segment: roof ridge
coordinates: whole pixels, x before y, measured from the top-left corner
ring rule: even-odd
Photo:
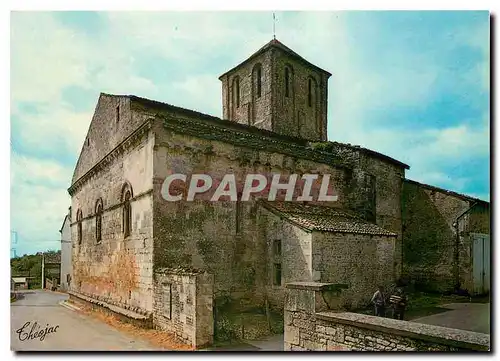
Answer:
[[[328,75],[328,77],[332,75],[331,73],[327,71],[312,63],[284,44],[280,41],[274,38],[270,41],[257,50],[244,60],[218,77],[220,81],[226,75],[245,64],[249,61],[262,53],[272,47],[278,48],[292,56],[298,60],[305,63],[310,66]]]
[[[421,185],[421,186],[448,194],[450,194],[458,197],[477,202],[485,203],[489,204],[491,202],[483,200],[479,198],[473,197],[465,194],[439,187],[416,181],[411,179],[405,178],[404,181],[411,184]]]

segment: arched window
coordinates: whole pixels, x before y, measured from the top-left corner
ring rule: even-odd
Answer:
[[[238,75],[233,78],[232,92],[233,108],[238,108],[240,104],[240,83]]]
[[[260,98],[262,94],[262,67],[260,63],[259,63],[254,66],[252,73],[252,81],[255,98]]]
[[[132,189],[129,184],[125,184],[122,190],[122,202],[123,206],[122,219],[122,228],[124,237],[128,237],[131,233],[132,216],[131,207],[131,200],[133,196]]]
[[[100,243],[102,239],[102,216],[103,210],[102,199],[99,199],[96,203],[95,213],[96,217],[96,243]]]
[[[284,70],[284,93],[285,97],[293,97],[293,90],[294,92],[293,86],[294,82],[293,78],[294,78],[293,68],[290,64],[286,64]]]
[[[80,209],[77,212],[77,236],[78,244],[80,245],[82,242],[82,221],[83,217],[82,212]]]
[[[308,106],[311,107],[316,103],[317,99],[317,93],[316,95],[317,89],[316,82],[314,78],[310,77],[308,79]]]

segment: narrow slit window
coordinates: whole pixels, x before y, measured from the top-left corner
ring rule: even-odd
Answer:
[[[241,218],[242,209],[241,198],[242,194],[240,191],[237,195],[236,207],[235,218],[236,228],[236,232],[238,235],[241,231],[241,223],[242,219]]]
[[[308,106],[311,107],[312,105],[312,79],[309,78],[308,81]]]
[[[80,209],[77,213],[77,236],[78,244],[80,245],[82,242],[82,213]]]
[[[261,80],[262,75],[262,71],[261,67],[258,67],[257,70],[257,96],[258,98],[261,97],[261,93],[262,79]]]
[[[131,231],[132,215],[131,210],[131,206],[130,201],[132,197],[130,190],[127,190],[124,196],[123,209],[123,216],[122,214],[123,222],[123,231],[124,237],[128,237],[130,235]]]
[[[282,273],[281,264],[279,263],[275,263],[274,266],[274,277],[273,281],[274,285],[280,286],[282,282]]]
[[[275,257],[281,257],[282,249],[281,249],[282,247],[281,240],[274,240],[273,245],[273,253]]]
[[[102,204],[98,204],[96,211],[96,242],[99,243],[101,242],[102,238]]]
[[[116,113],[115,118],[116,116],[116,122],[119,122],[120,120],[120,107],[119,104],[116,108]]]
[[[285,97],[289,97],[290,77],[289,68],[287,67],[285,67]]]

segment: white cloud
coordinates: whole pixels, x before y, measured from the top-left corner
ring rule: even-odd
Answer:
[[[171,85],[172,90],[176,93],[176,98],[180,100],[176,105],[188,108],[216,116],[222,117],[221,85],[220,81],[213,81],[218,77],[214,74],[201,75],[188,77]]]
[[[17,254],[29,253],[35,250],[42,250],[60,248],[60,237],[59,230],[67,210],[70,205],[70,197],[66,190],[68,181],[73,169],[62,167],[56,162],[21,156],[13,154],[11,161],[11,229],[18,232]]]
[[[68,85],[75,85],[89,88],[88,71],[86,60],[89,56],[88,51],[90,46],[83,37],[67,28],[59,25],[54,19],[52,14],[43,12],[13,12],[11,18],[11,102],[57,102],[61,96],[61,90]]]
[[[22,144],[24,148],[36,149],[37,151],[50,153],[55,155],[59,152],[69,151],[77,157],[86,135],[93,113],[93,109],[85,112],[76,112],[67,104],[59,102],[57,106],[51,105],[39,105],[37,113],[26,113],[14,108],[12,115],[16,115],[16,124],[22,131],[16,134],[14,141]]]
[[[72,167],[64,167],[59,162],[46,159],[40,159],[12,153],[11,156],[11,184],[15,186],[25,184],[33,185],[46,183],[56,184],[60,187],[69,186],[68,181],[72,175],[73,171]]]
[[[158,61],[187,67],[204,63],[204,59],[217,53],[224,54],[230,67],[242,61],[272,38],[272,19],[269,13],[222,14],[218,13],[140,13],[117,12],[102,14],[107,29],[95,38],[60,24],[51,13],[13,13],[11,20],[11,109],[21,133],[15,133],[15,141],[44,153],[70,152],[76,160],[93,114],[94,108],[77,111],[61,97],[66,87],[79,87],[96,93],[103,92],[146,96],[217,116],[221,115],[221,86],[217,76],[229,69],[217,63],[212,69],[201,68],[173,82],[161,82],[138,75],[134,56],[146,54]],[[358,144],[381,152],[408,163],[412,168],[408,174],[423,182],[449,186],[458,191],[468,185],[467,178],[453,179],[440,168],[446,162],[459,165],[464,156],[486,156],[489,152],[489,114],[485,115],[480,125],[473,127],[468,119],[447,119],[451,125],[444,129],[430,128],[411,131],[374,124],[373,112],[390,112],[393,108],[425,106],[431,99],[433,86],[441,70],[433,61],[432,56],[417,51],[393,53],[388,66],[378,72],[366,67],[358,39],[350,35],[353,25],[345,13],[311,13],[277,13],[277,38],[310,61],[334,74],[329,83],[329,137],[334,140]],[[27,227],[25,232],[35,240],[57,232],[70,200],[64,184],[59,189],[53,188],[59,179],[70,182],[72,170],[55,162],[26,157],[12,160],[12,197],[17,199],[12,205],[12,227]],[[451,49],[457,45],[470,45],[480,50],[484,60],[459,76],[473,87],[480,82],[484,91],[489,91],[489,42],[485,38],[486,25],[473,31],[468,27],[456,29],[445,46]],[[361,25],[368,28],[374,40],[380,37],[380,29],[367,20]],[[20,106],[22,102],[37,103],[37,114],[24,112]]]

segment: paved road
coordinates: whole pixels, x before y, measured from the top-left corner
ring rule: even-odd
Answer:
[[[467,330],[481,333],[490,334],[490,303],[454,303],[440,306],[451,310],[440,313],[415,319],[411,322],[415,322],[453,328]]]
[[[233,343],[229,344],[212,347],[202,350],[205,351],[284,351],[284,334],[279,334],[277,335],[271,335],[258,340],[251,340],[237,341]]]
[[[11,304],[11,350],[16,351],[106,351],[110,350],[117,351],[131,351],[135,350],[148,351],[159,351],[144,341],[132,338],[104,323],[59,305],[60,301],[67,299],[67,295],[37,290],[24,292],[24,298]],[[38,338],[31,339],[27,337],[36,321],[37,329],[54,328],[55,332],[47,333],[44,339]],[[27,324],[21,332],[17,334],[16,330],[20,329]],[[36,332],[34,328],[32,335]]]

